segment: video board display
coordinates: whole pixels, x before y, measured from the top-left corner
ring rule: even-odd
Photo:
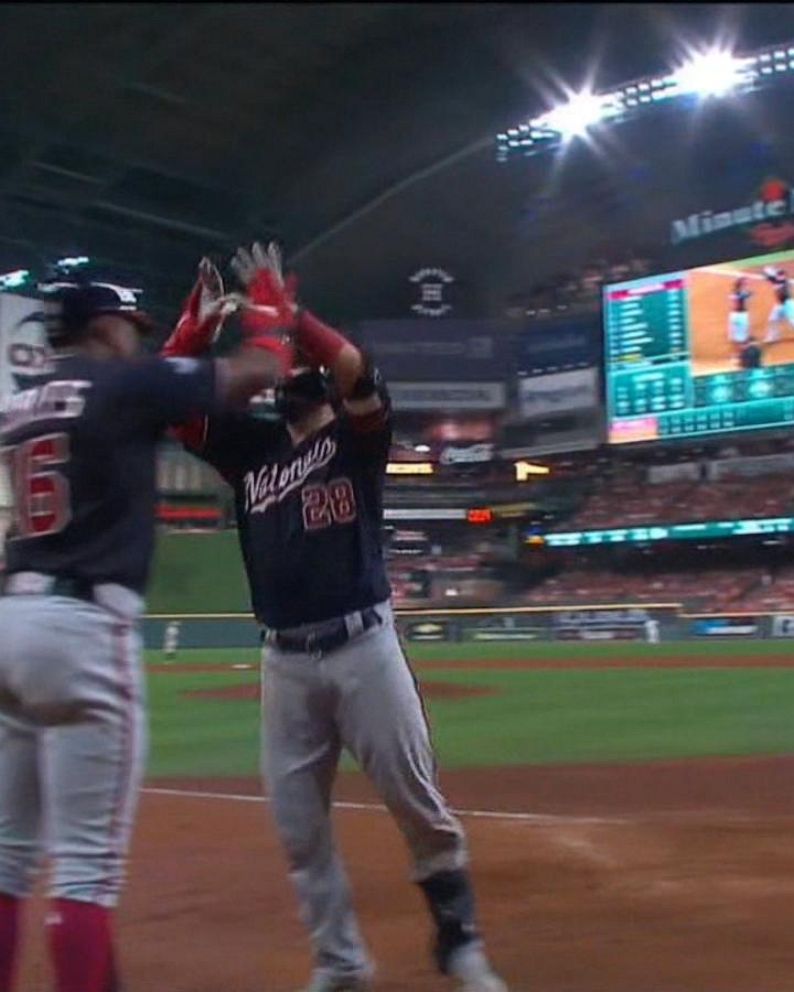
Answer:
[[[545,543],[550,547],[582,547],[607,544],[638,543],[663,540],[696,540],[768,535],[794,532],[794,517],[712,521],[680,524],[639,526],[627,528],[550,533],[545,536]],[[529,533],[524,539],[529,542]]]
[[[608,441],[615,444],[672,440],[794,424],[794,250],[775,254],[696,268],[609,285],[604,291],[605,359]]]

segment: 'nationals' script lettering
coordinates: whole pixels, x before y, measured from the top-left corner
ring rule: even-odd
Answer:
[[[317,440],[305,454],[295,457],[285,465],[275,464],[267,464],[258,470],[249,472],[244,476],[245,500],[245,509],[247,513],[263,513],[272,505],[279,502],[304,483],[314,471],[329,464],[336,453],[337,447],[335,439],[327,436]]]

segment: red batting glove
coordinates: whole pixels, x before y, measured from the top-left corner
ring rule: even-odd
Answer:
[[[245,330],[251,334],[263,334],[293,330],[296,319],[296,306],[285,285],[280,284],[274,273],[269,270],[262,269],[258,271],[248,288],[248,300],[243,305],[242,323]]]
[[[230,264],[246,290],[247,300],[242,318],[244,328],[252,335],[289,331],[294,328],[297,305],[295,300],[296,284],[294,277],[285,281],[282,274],[281,253],[274,241],[265,248],[257,241],[249,250],[243,247],[238,248]]]
[[[163,347],[162,354],[167,357],[197,357],[205,354],[216,339],[225,317],[239,305],[233,296],[225,297],[222,279],[215,266],[206,258],[199,264],[199,276],[187,300],[175,329]]]

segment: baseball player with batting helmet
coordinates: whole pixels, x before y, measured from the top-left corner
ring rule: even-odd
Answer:
[[[42,853],[48,855],[52,870],[47,925],[56,992],[115,992],[118,988],[113,950],[111,913],[120,892],[147,744],[138,625],[154,542],[155,450],[168,424],[245,400],[282,374],[269,342],[216,362],[140,357],[141,337],[149,325],[131,290],[105,283],[57,285],[46,321],[53,353],[49,368],[0,405],[0,447],[14,495],[13,522],[7,538],[0,616],[0,992],[11,992],[22,901],[29,895]]]
[[[233,264],[247,291],[242,320],[252,329],[288,331],[281,346],[294,369],[277,390],[278,424],[244,415],[203,418],[180,432],[188,446],[216,468],[234,489],[240,542],[254,611],[263,631],[263,773],[302,912],[311,935],[315,967],[307,992],[365,992],[374,970],[356,921],[348,879],[333,839],[330,813],[332,788],[342,748],[349,750],[373,782],[406,839],[413,857],[413,877],[425,895],[435,927],[435,960],[441,972],[457,979],[460,992],[506,992],[505,984],[491,969],[477,924],[464,833],[439,791],[428,727],[418,687],[396,634],[381,544],[383,486],[391,436],[389,397],[379,374],[355,346],[296,303],[294,286],[283,280],[277,248],[239,250]],[[165,353],[195,357],[209,346],[213,332],[189,320],[189,309],[167,345]],[[190,298],[212,290],[204,272]],[[303,356],[295,366],[293,347]]]
[[[780,340],[780,330],[784,323],[788,324],[790,329],[794,329],[794,301],[791,296],[790,281],[786,272],[782,267],[766,266],[763,271],[764,278],[770,283],[773,289],[776,302],[769,315],[767,332],[764,340],[765,344],[775,343]]]

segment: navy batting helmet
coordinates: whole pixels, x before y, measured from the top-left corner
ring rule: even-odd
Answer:
[[[154,323],[147,313],[139,309],[137,298],[133,290],[109,283],[99,282],[59,282],[40,287],[52,306],[42,314],[48,340],[52,347],[61,347],[79,339],[90,321],[97,316],[105,314],[115,314],[130,320],[144,335],[154,330]]]

